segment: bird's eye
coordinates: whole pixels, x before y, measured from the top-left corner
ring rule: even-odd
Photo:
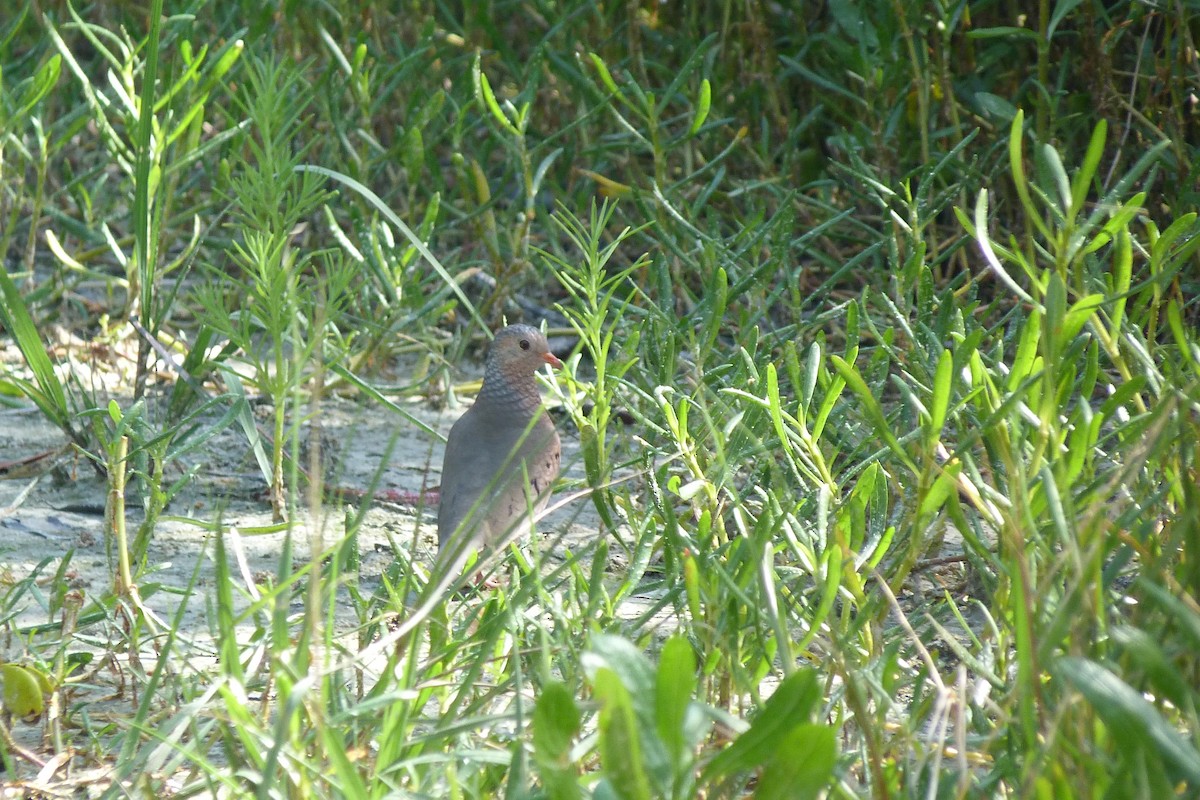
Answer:
[[[530,342],[526,339],[522,339],[519,343],[520,348],[523,350],[529,350],[530,346]]]

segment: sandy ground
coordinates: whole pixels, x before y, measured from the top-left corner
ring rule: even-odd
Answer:
[[[325,541],[331,545],[341,537],[345,511],[354,511],[365,501],[357,495],[376,485],[377,496],[367,513],[358,544],[363,561],[361,578],[369,585],[392,560],[392,546],[408,547],[415,542],[417,560],[430,562],[436,549],[435,521],[436,493],[423,494],[439,485],[443,442],[390,410],[364,403],[327,398],[322,405],[320,424],[330,490],[346,489],[346,499],[325,503]],[[10,468],[0,481],[0,565],[8,581],[20,580],[41,564],[41,574],[53,574],[59,560],[69,557],[74,587],[98,596],[112,580],[113,568],[107,557],[104,533],[105,483],[82,456],[67,449],[65,436],[33,409],[0,409],[0,463],[12,462],[57,449],[60,453],[34,465]],[[198,469],[195,478],[174,498],[157,527],[149,552],[150,581],[182,590],[190,583],[199,562],[201,587],[212,572],[211,528],[215,522],[236,531],[251,572],[276,572],[285,533],[257,533],[272,523],[263,480],[241,429],[233,425],[212,439],[202,451],[170,466],[168,479],[178,479],[186,469]],[[546,536],[564,533],[572,540],[597,534],[598,518],[585,500],[551,514],[540,527]],[[444,435],[466,405],[438,411],[423,403],[409,403],[404,410]],[[565,484],[581,477],[577,440],[564,420],[558,420],[564,443]],[[298,561],[308,560],[308,512],[302,509],[292,534]],[[127,498],[127,522],[132,536],[143,516],[140,500],[132,491]],[[20,614],[21,624],[47,623],[34,606]],[[150,605],[165,614],[177,609],[178,600],[164,600],[160,606],[151,598]],[[202,603],[189,613],[203,615]]]

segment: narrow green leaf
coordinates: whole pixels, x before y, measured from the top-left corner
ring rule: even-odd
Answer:
[[[1119,206],[1104,223],[1100,229],[1084,247],[1083,242],[1098,223],[1097,213],[1093,212],[1072,238],[1068,254],[1069,258],[1075,258],[1077,253],[1082,247],[1082,254],[1087,255],[1098,251],[1109,244],[1123,231],[1128,231],[1130,225],[1143,211],[1146,197],[1145,193],[1141,192],[1133,196]]]
[[[677,772],[690,761],[689,747],[684,734],[684,720],[696,688],[696,663],[692,646],[685,636],[678,634],[668,639],[663,648],[657,673],[655,719],[659,736],[666,747],[668,755]]]
[[[1200,751],[1159,713],[1158,709],[1106,667],[1094,661],[1079,657],[1064,657],[1059,660],[1055,672],[1058,679],[1071,684],[1086,698],[1106,724],[1115,743],[1123,754],[1149,750],[1159,756],[1195,788],[1200,787]]]
[[[1082,376],[1079,385],[1078,396],[1084,398],[1092,398],[1100,373],[1099,350],[1099,342],[1093,338],[1089,343]]]
[[[181,422],[179,430],[169,429],[165,435],[171,437],[172,441],[164,459],[168,464],[207,445],[236,421],[240,411],[236,403],[230,404],[226,402],[226,398],[218,397],[205,402],[185,423],[198,418],[210,410],[214,413],[224,412],[215,422],[205,418],[203,425],[197,424],[185,428]]]
[[[563,758],[570,750],[574,737],[578,734],[581,724],[581,714],[573,696],[564,683],[552,680],[546,684],[535,705],[533,725],[533,741],[535,752],[539,754],[539,762],[545,755],[547,763]]]
[[[1175,339],[1178,352],[1196,371],[1200,373],[1200,366],[1193,357],[1189,338],[1185,332],[1182,316],[1176,298],[1170,298],[1167,303],[1166,311],[1168,324]]]
[[[1198,215],[1194,212],[1189,212],[1174,220],[1158,237],[1153,240],[1151,248],[1151,263],[1160,263],[1166,259],[1171,247],[1181,236],[1185,236],[1182,257],[1187,257],[1200,246],[1200,236],[1196,235],[1195,224]]]
[[[1089,411],[1090,417],[1086,422],[1076,423],[1073,429],[1068,433],[1067,454],[1067,460],[1064,484],[1070,486],[1075,485],[1085,466],[1091,463],[1095,454],[1093,449],[1097,441],[1104,418]]]
[[[1043,354],[1049,368],[1057,367],[1057,356],[1070,344],[1064,335],[1064,326],[1066,314],[1067,291],[1065,283],[1059,273],[1054,272],[1049,275],[1045,299],[1046,315],[1045,334],[1042,338]]]
[[[180,96],[182,92],[198,80],[199,74],[209,46],[203,45],[198,54],[191,53],[191,57],[185,57],[186,68],[178,73],[171,85],[159,93],[155,99],[154,112],[157,114],[170,105],[173,100]],[[194,102],[184,113],[190,115],[198,106],[202,107],[204,103],[204,98],[193,93],[189,99]]]
[[[1113,341],[1119,340],[1131,281],[1132,267],[1132,239],[1127,229],[1123,229],[1118,232],[1117,243],[1114,253],[1113,274],[1113,309],[1110,323],[1109,336]]]
[[[811,406],[820,369],[822,352],[820,343],[814,341],[808,350],[805,366],[802,399],[802,407],[807,411]]]
[[[1146,383],[1146,375],[1136,375],[1130,381],[1120,384],[1116,389],[1101,405],[1099,415],[1106,418],[1111,417],[1116,410],[1132,400],[1135,395],[1142,390]]]
[[[221,82],[243,53],[246,43],[240,38],[232,38],[224,44],[210,64],[209,69],[202,74],[200,86],[194,94],[201,102],[206,101],[213,89]]]
[[[645,654],[621,636],[598,634],[592,637],[590,647],[585,656],[584,665],[608,666],[621,678],[623,683],[642,696],[649,697],[653,690],[655,679],[653,670]]]
[[[151,0],[141,85],[140,112],[132,141],[134,149],[134,194],[132,212],[132,225],[134,237],[134,264],[137,271],[140,291],[137,300],[137,307],[143,326],[153,334],[157,334],[165,309],[156,307],[154,293],[157,287],[158,258],[160,237],[157,223],[160,209],[157,200],[162,153],[155,150],[154,139],[162,139],[155,116],[155,103],[162,42],[160,34],[163,0]]]
[[[639,769],[660,786],[668,785],[670,778],[670,766],[665,748],[658,736],[655,722],[656,704],[656,674],[645,654],[626,640],[617,636],[599,634],[593,636],[588,649],[583,655],[583,666],[590,680],[603,669],[612,672],[628,691],[632,711],[636,717],[639,732],[638,747]]]
[[[931,401],[929,408],[930,419],[926,437],[927,446],[932,447],[939,438],[945,422],[949,404],[953,374],[953,355],[948,349],[944,349],[939,359],[935,374]]]
[[[25,304],[21,293],[5,270],[0,269],[0,320],[15,342],[31,371],[37,388],[37,393],[26,392],[46,418],[59,427],[64,429],[69,425],[71,414],[63,385],[59,379],[38,330]],[[22,386],[23,390],[33,387]]]
[[[1034,365],[1040,348],[1042,314],[1035,309],[1021,327],[1021,336],[1007,380],[1007,388],[1011,392],[1032,374]]]
[[[830,360],[838,373],[859,399],[866,415],[873,424],[876,434],[880,436],[897,457],[915,474],[917,471],[916,466],[907,452],[902,446],[892,431],[881,406],[878,400],[862,378],[857,368],[835,355],[831,355]]]
[[[992,27],[978,28],[967,31],[967,39],[1005,38],[1024,39],[1035,41],[1039,38],[1037,31],[1027,27],[1011,26],[990,26]]]
[[[1052,39],[1059,24],[1077,7],[1081,4],[1083,0],[1057,0],[1046,30],[1045,37],[1048,40]]]
[[[421,129],[416,126],[410,126],[404,134],[401,146],[402,160],[409,184],[418,184],[421,179],[425,161],[425,146]]]
[[[1011,123],[1017,112],[1017,107],[1007,98],[988,92],[980,92],[974,94],[975,102],[986,116],[992,117],[999,122]]]
[[[703,770],[701,780],[704,785],[716,779],[746,772],[768,763],[775,755],[777,746],[789,732],[811,721],[820,707],[822,696],[815,670],[801,669],[787,676],[754,717],[749,729],[713,758]]]
[[[1023,300],[1036,307],[1037,303],[1007,272],[997,256],[993,247],[988,230],[988,194],[987,189],[981,189],[977,198],[974,214],[974,235],[986,262],[991,270],[1015,294]]]
[[[549,169],[557,159],[563,152],[564,148],[560,147],[555,149],[542,159],[535,170],[531,185],[532,194],[536,196],[539,192],[545,175]]]
[[[1048,464],[1044,464],[1039,472],[1039,475],[1048,510],[1056,532],[1058,542],[1063,543],[1071,541],[1073,531],[1068,522],[1063,503],[1063,499],[1053,472]]]
[[[704,123],[709,113],[711,102],[711,88],[709,80],[706,78],[701,81],[699,95],[695,104],[695,110],[693,120],[688,132],[688,136],[693,136],[697,133]]]
[[[846,308],[846,318],[844,323],[846,348],[843,357],[848,361],[852,362],[856,357],[861,338],[860,333],[860,307],[858,302],[850,302]]]
[[[1062,338],[1063,343],[1068,346],[1072,343],[1105,300],[1105,296],[1098,293],[1085,296],[1072,305],[1066,314],[1063,321]]]
[[[1057,191],[1062,215],[1066,217],[1069,213],[1072,202],[1072,192],[1070,182],[1060,156],[1056,149],[1048,143],[1043,143],[1039,149],[1042,159],[1042,163],[1049,171]]]
[[[896,530],[895,526],[888,526],[884,531],[878,542],[873,548],[869,554],[869,559],[866,563],[865,571],[875,570],[889,550],[894,540]]]
[[[321,725],[321,732],[325,753],[332,765],[336,780],[333,784],[339,796],[347,798],[368,798],[370,794],[359,770],[347,751],[347,745],[341,730],[327,725]]]
[[[1111,630],[1112,639],[1149,678],[1155,693],[1160,693],[1178,708],[1185,708],[1194,701],[1196,690],[1185,676],[1181,674],[1179,668],[1164,651],[1160,642],[1147,631],[1128,625],[1117,625]]]
[[[813,422],[811,435],[814,441],[820,441],[826,423],[831,413],[836,406],[846,385],[845,381],[839,377],[834,377],[830,382],[829,388]]]
[[[236,583],[231,574],[227,554],[225,537],[238,533],[219,530],[214,538],[214,572],[213,591],[215,596],[216,616],[216,630],[218,638],[219,663],[224,674],[234,679],[235,684],[242,684],[244,680],[239,649],[232,588]]]
[[[669,103],[682,93],[684,85],[698,69],[703,66],[706,56],[716,45],[721,36],[714,30],[708,34],[705,38],[693,47],[690,55],[674,69],[674,76],[670,83],[661,91],[660,95]]]
[[[1143,576],[1136,581],[1138,586],[1154,604],[1161,607],[1169,616],[1184,641],[1184,645],[1195,650],[1200,650],[1200,614],[1194,609],[1192,604],[1177,596],[1169,589]]]
[[[642,755],[638,725],[629,691],[615,672],[607,667],[600,667],[590,678],[600,709],[598,725],[599,747],[603,772],[616,795],[623,800],[651,800],[651,791]]]
[[[957,461],[947,465],[940,472],[921,501],[919,511],[921,515],[930,515],[940,510],[950,496],[956,491],[957,483],[957,478],[962,468],[962,463]]]
[[[589,52],[589,57],[598,73],[601,81],[607,90],[624,104],[629,105],[627,100],[617,85],[604,61],[595,52]]]
[[[43,99],[47,96],[57,83],[60,76],[62,59],[60,55],[55,54],[40,66],[36,72],[32,81],[25,89],[17,104],[17,109],[12,119],[24,117]]]
[[[510,743],[508,750],[510,755],[507,773],[504,778],[505,790],[502,796],[503,800],[527,800],[531,797],[528,762],[528,753],[522,742],[515,740]]]
[[[775,432],[780,442],[780,446],[784,448],[788,447],[789,437],[784,422],[776,368],[773,363],[767,363],[766,368],[766,397],[768,409]]]
[[[1068,213],[1068,218],[1073,219],[1083,211],[1088,191],[1103,154],[1106,137],[1107,125],[1105,120],[1101,119],[1094,129],[1084,161],[1080,169],[1073,179],[1071,186],[1071,201]]]
[[[8,52],[8,46],[14,39],[22,29],[31,9],[32,4],[21,4],[18,10],[13,14],[6,18],[4,29],[0,31],[0,51]],[[0,70],[0,79],[2,79],[2,70]]]
[[[265,482],[270,484],[273,470],[270,457],[266,450],[250,405],[246,397],[245,388],[239,375],[229,367],[222,365],[226,386],[238,409],[237,420],[247,439]]]
[[[1041,212],[1034,203],[1030,194],[1027,175],[1024,167],[1023,144],[1023,109],[1019,109],[1011,124],[1009,142],[1009,156],[1011,176],[1022,206],[1025,212],[1027,221],[1032,222],[1044,240],[1053,240],[1054,236],[1043,220]],[[976,226],[978,230],[986,230],[985,226],[981,225],[977,215]]]
[[[513,123],[500,107],[490,86],[490,82],[481,67],[481,54],[477,51],[472,72],[477,100],[483,104],[489,111],[500,126],[513,136],[520,136],[521,132],[515,127]]]
[[[581,713],[570,690],[561,681],[551,681],[546,684],[537,700],[534,711],[532,736],[534,755],[549,800],[575,800],[583,796],[577,778],[577,769],[570,759],[570,752],[581,725]]]

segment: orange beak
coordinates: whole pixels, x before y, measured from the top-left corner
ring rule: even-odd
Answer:
[[[548,352],[541,356],[541,357],[546,363],[556,369],[560,369],[563,365],[560,359],[559,359],[552,353]]]

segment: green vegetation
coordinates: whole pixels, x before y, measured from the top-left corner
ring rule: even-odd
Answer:
[[[106,479],[106,532],[116,552],[112,585],[69,590],[66,559],[4,580],[1,755],[7,779],[31,779],[55,752],[111,767],[109,797],[209,791],[236,798],[1195,797],[1200,791],[1200,67],[1200,10],[1192,3],[1010,3],[518,2],[110,3],[19,2],[0,24],[0,324],[23,359],[0,378],[3,403],[38,409]],[[423,371],[388,399],[420,397],[524,298],[560,311],[581,343],[556,389],[581,444],[582,494],[605,524],[587,548],[515,554],[503,589],[450,601],[397,632],[429,569],[400,541],[396,564],[371,586],[358,572],[356,536],[364,518],[324,496],[321,447],[299,448],[332,389],[380,407],[379,369],[402,354]],[[208,587],[155,612],[146,569],[159,523],[215,437],[237,431],[255,460],[285,542],[276,574],[249,585],[231,565],[230,536],[217,512],[205,518],[217,570]],[[137,343],[127,382],[111,395],[72,374],[46,334],[53,324],[87,341]],[[99,677],[82,666],[99,652],[120,666],[123,715],[92,716]],[[186,607],[203,608],[216,659],[201,659],[183,622]],[[46,725],[43,748],[31,754],[11,734],[22,724]],[[250,392],[270,398],[265,431],[251,413]],[[482,298],[461,284],[476,272],[493,279]],[[319,559],[296,558],[301,530]],[[430,436],[398,414],[405,435]],[[44,625],[17,621],[41,607]]]

